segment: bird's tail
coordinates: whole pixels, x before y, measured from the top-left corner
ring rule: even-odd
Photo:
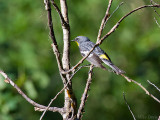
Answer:
[[[120,69],[116,66],[113,64],[111,65],[109,65],[117,75],[122,74],[123,74],[125,73],[126,72]]]
[[[118,75],[126,73],[126,72],[120,69],[111,62],[107,60],[103,60],[103,62],[109,66],[111,68],[112,68],[113,71]]]

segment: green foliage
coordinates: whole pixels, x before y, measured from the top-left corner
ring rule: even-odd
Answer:
[[[52,51],[47,24],[47,14],[44,8],[43,1],[21,0],[1,0],[0,5],[0,69],[4,70],[15,83],[31,98],[41,104],[47,105],[50,101],[62,87],[62,82],[60,78],[59,73],[54,55]],[[159,73],[160,61],[160,44],[159,35],[160,31],[153,18],[156,16],[152,8],[147,9],[144,9],[130,16],[122,22],[117,30],[110,37],[106,39],[100,47],[104,49],[109,55],[115,65],[126,71],[128,76],[143,84],[147,88],[157,97],[160,98],[160,94],[156,90],[147,83],[148,79],[154,83],[159,87],[160,71]],[[93,81],[85,109],[84,119],[91,120],[96,120],[100,118],[103,120],[110,119],[108,120],[122,119],[124,120],[133,119],[123,99],[123,91],[126,91],[126,98],[137,119],[147,119],[151,116],[154,116],[157,120],[160,105],[147,95],[137,86],[131,83],[127,83],[122,77],[95,67],[94,72]],[[108,1],[104,0],[90,0],[86,1],[82,0],[77,1],[71,0],[73,1],[68,1],[69,15],[71,31],[71,39],[72,39],[80,35],[88,36],[93,42],[96,42],[96,38],[101,21],[105,13]],[[38,120],[41,114],[40,112],[34,112],[34,108],[21,97],[15,89],[1,80],[5,79],[0,76],[0,120]],[[125,0],[125,4],[119,8],[108,22],[104,31],[103,35],[124,15],[133,9],[144,4],[149,4],[144,1],[133,1]],[[77,97],[78,103],[80,103],[80,99],[87,79],[88,68],[83,68],[74,76],[73,83],[73,88]],[[53,8],[53,18],[55,34],[61,51],[62,52],[63,45],[62,38],[62,32],[58,15]],[[70,56],[72,67],[82,58],[75,43],[71,43],[71,49]],[[47,112],[44,118],[48,120],[61,119],[61,116],[57,113]],[[63,94],[54,101],[53,106],[63,106]],[[120,4],[121,0],[117,1],[114,1],[111,10],[112,11]],[[89,64],[85,60],[84,64]],[[159,23],[160,23],[159,18],[157,18]]]

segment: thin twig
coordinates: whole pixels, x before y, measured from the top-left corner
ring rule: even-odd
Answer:
[[[97,38],[97,42],[100,40],[101,36],[102,33],[105,26],[105,24],[106,22],[109,17],[109,11],[111,7],[112,3],[113,0],[109,0],[109,3],[104,17],[102,20],[99,30]]]
[[[0,74],[6,79],[4,81],[14,87],[23,98],[31,104],[36,107],[42,109],[40,110],[45,109],[48,107],[39,104],[35,102],[31,99],[17,86],[7,75],[7,74],[2,71],[0,71]],[[62,108],[54,107],[49,107],[48,110],[50,111],[62,113],[63,111],[63,109]]]
[[[136,81],[132,79],[131,79],[123,74],[120,75],[123,76],[128,82],[132,82],[139,86],[141,88],[143,89],[141,90],[144,90],[146,94],[150,96],[152,98],[159,103],[160,103],[160,100],[151,94],[145,87],[140,84],[142,83],[139,83]]]
[[[127,102],[126,98],[125,97],[125,93],[123,91],[123,96],[126,104],[129,110],[132,115],[133,119],[136,120],[136,119],[128,103]]]
[[[156,13],[159,18],[160,16],[160,14],[155,10],[157,9],[153,8],[154,12]],[[154,18],[154,19],[159,28],[160,28],[160,25],[155,17]],[[153,5],[154,4],[158,4],[156,3],[152,0],[150,0],[151,4]]]
[[[89,70],[88,77],[85,89],[81,99],[81,102],[78,110],[77,117],[78,120],[82,118],[82,113],[84,112],[84,108],[86,100],[87,100],[88,94],[90,87],[90,85],[92,81],[93,67],[93,65],[91,65]]]
[[[121,2],[117,7],[112,13],[106,21],[105,24],[105,26],[108,21],[112,16],[120,7],[120,6],[124,4],[124,2]]]
[[[67,24],[66,21],[65,21],[63,16],[59,8],[56,4],[54,0],[51,0],[51,2],[58,14],[59,14],[62,26],[68,26],[68,22]]]
[[[69,82],[63,87],[64,88],[60,90],[53,99],[52,98],[50,102],[44,111],[43,112],[40,118],[40,120],[42,120],[44,115],[45,115],[46,111],[48,110],[52,103],[58,96],[59,95],[62,93],[67,86]]]
[[[154,19],[159,28],[160,28],[160,25],[155,17],[154,18]]]
[[[68,81],[70,82],[73,77],[81,68],[85,67],[89,67],[91,65],[89,64],[90,65],[85,65],[78,67],[78,69],[73,73]]]
[[[52,40],[52,41],[56,47],[57,45],[57,43],[54,33],[52,19],[51,10],[50,1],[46,0],[44,0],[45,8],[48,13],[48,23],[50,30],[50,36]]]
[[[152,0],[150,0],[151,4],[154,5],[159,5],[156,3]],[[153,8],[154,12],[160,17],[160,14],[154,9],[156,8]]]
[[[108,33],[103,36],[99,42],[100,45],[109,35],[110,35],[117,29],[122,21],[127,17],[133,13],[141,9],[149,7],[155,7],[159,8],[160,6],[160,5],[143,5],[145,6],[141,6],[133,10],[121,18],[111,29]]]
[[[151,4],[157,4],[155,1],[151,0],[150,0]]]
[[[160,16],[160,14],[155,10],[157,9],[153,8],[155,13],[156,13],[159,18]]]
[[[160,92],[160,89],[154,84],[148,80],[146,81],[153,86]]]

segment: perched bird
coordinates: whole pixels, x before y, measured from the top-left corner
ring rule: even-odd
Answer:
[[[101,64],[104,63],[110,67],[117,75],[125,73],[126,72],[120,69],[112,63],[112,62],[108,55],[98,46],[96,47],[95,48],[86,59],[87,60],[96,67],[99,67],[105,70],[107,69]],[[77,37],[73,40],[71,41],[75,41],[77,44],[79,48],[80,52],[83,57],[87,55],[92,48],[93,48],[95,44],[88,39],[90,38],[83,36],[79,36]]]

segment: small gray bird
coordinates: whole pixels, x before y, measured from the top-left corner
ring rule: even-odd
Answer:
[[[126,72],[120,69],[112,63],[112,62],[108,55],[98,46],[96,47],[95,48],[86,59],[87,60],[96,67],[99,67],[105,70],[107,69],[101,64],[104,63],[110,67],[117,75],[125,73]],[[79,36],[77,37],[73,40],[71,41],[75,41],[77,44],[79,48],[80,52],[83,57],[87,55],[92,48],[93,48],[95,44],[89,40],[90,39],[84,36]]]

